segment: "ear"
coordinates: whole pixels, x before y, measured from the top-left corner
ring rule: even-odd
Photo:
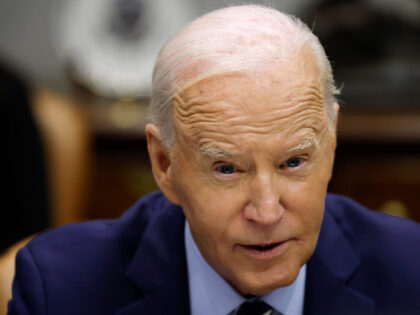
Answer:
[[[158,127],[153,124],[147,124],[146,129],[146,133],[148,149],[149,154],[152,168],[153,175],[157,184],[166,197],[172,202],[176,204],[179,204],[177,196],[175,192],[174,187],[172,172],[171,161],[170,155],[163,143],[161,139],[160,131]]]

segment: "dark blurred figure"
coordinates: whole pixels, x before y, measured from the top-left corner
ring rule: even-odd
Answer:
[[[0,62],[0,87],[1,117],[5,121],[1,125],[1,135],[4,139],[1,158],[1,172],[5,187],[2,191],[0,211],[0,315],[6,314],[8,300],[12,297],[11,290],[15,269],[15,258],[17,251],[27,243],[35,234],[44,230],[50,226],[56,226],[84,220],[86,204],[89,194],[92,155],[90,133],[87,122],[81,109],[72,99],[50,90],[43,88],[30,89],[22,79],[13,72],[2,67]]]
[[[3,186],[0,202],[0,253],[16,242],[32,234],[43,230],[49,226],[49,208],[47,192],[46,173],[43,150],[40,137],[30,107],[31,91],[21,78],[0,64],[0,106],[2,123],[0,125],[0,135],[2,139],[1,170]]]

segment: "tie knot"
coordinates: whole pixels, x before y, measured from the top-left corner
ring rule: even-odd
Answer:
[[[270,315],[273,308],[269,306],[269,305],[262,301],[247,301],[243,303],[242,303],[236,313],[236,315]]]

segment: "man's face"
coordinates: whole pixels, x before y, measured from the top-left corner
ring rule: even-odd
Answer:
[[[331,175],[335,145],[335,134],[329,127],[317,68],[310,62],[302,63],[297,61],[277,68],[267,74],[256,76],[234,73],[208,77],[182,89],[175,98],[174,111],[176,138],[170,161],[168,176],[173,188],[174,202],[182,207],[189,223],[195,241],[203,256],[211,266],[242,294],[262,295],[276,288],[289,285],[294,281],[302,265],[306,263],[314,251],[321,226],[327,185]]]

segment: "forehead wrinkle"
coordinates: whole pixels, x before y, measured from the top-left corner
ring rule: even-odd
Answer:
[[[225,91],[226,87],[236,84],[238,82],[248,82],[253,81],[249,75],[245,73],[233,71],[230,71],[226,73],[222,72],[211,75],[210,74],[197,80],[191,82],[181,88],[177,88],[173,98],[176,102],[181,112],[185,114],[196,111],[203,111],[202,107],[207,107],[207,102],[209,101],[216,104],[220,103],[221,107],[226,105],[223,101],[229,98],[230,94]],[[226,79],[231,80],[226,83]],[[220,109],[216,109],[213,111],[217,111]]]
[[[318,84],[311,84],[305,86],[301,95],[292,97],[294,98],[292,99],[297,102],[312,102],[320,104],[324,103],[324,99],[322,91],[320,89]]]
[[[199,129],[211,131],[218,131],[225,128],[234,128],[236,133],[245,133],[263,134],[275,131],[281,131],[291,124],[297,127],[311,127],[316,130],[321,129],[325,114],[322,108],[312,103],[303,103],[294,107],[296,108],[281,109],[260,114],[256,120],[254,116],[249,115],[245,117],[239,117],[225,118],[213,124],[207,121],[202,123],[197,122],[196,126],[190,126],[194,129]]]
[[[245,100],[244,104],[231,103],[228,94],[217,91],[210,93],[211,89],[204,93],[186,93],[185,89],[174,96],[174,114],[176,115],[175,124],[180,124],[187,133],[186,136],[200,140],[206,134],[227,136],[222,130],[235,128],[228,133],[243,134],[249,133],[258,134],[265,134],[276,129],[283,130],[290,124],[297,126],[311,127],[316,130],[321,129],[325,111],[322,93],[316,81],[308,81],[296,85],[285,94],[278,99],[272,98],[269,102],[271,109],[263,111],[264,105],[258,106],[259,97],[252,99],[254,104]]]
[[[317,106],[312,105],[313,109],[308,107],[305,103],[300,106],[306,107],[304,111],[299,111],[291,116],[289,112],[286,117],[279,117],[270,113],[266,114],[266,119],[262,119],[254,120],[251,116],[246,119],[233,117],[233,118],[221,120],[220,117],[214,117],[213,121],[209,121],[209,117],[205,118],[202,115],[200,119],[195,119],[194,123],[190,122],[184,125],[186,136],[197,141],[210,138],[217,139],[221,137],[225,139],[227,134],[239,136],[238,135],[246,136],[249,135],[264,135],[276,132],[280,132],[290,128],[298,130],[304,128],[308,128],[312,129],[316,132],[320,131],[325,121],[324,116],[324,112]]]
[[[187,113],[179,108],[177,108],[177,117],[181,123],[194,129],[197,128],[212,129],[213,124],[215,128],[228,127],[239,127],[249,131],[259,133],[259,128],[263,128],[262,132],[265,132],[272,127],[280,126],[283,122],[292,118],[294,122],[313,116],[314,120],[320,121],[324,115],[324,109],[322,105],[314,99],[307,97],[299,99],[297,105],[295,100],[291,100],[279,107],[273,110],[260,113],[255,113],[251,112],[234,110],[226,108],[226,111],[222,110],[223,107],[209,111],[200,105],[196,105],[203,108],[200,110],[195,110],[194,113]]]
[[[317,84],[313,83],[302,87],[292,89],[292,92],[285,96],[286,100],[272,101],[274,104],[278,103],[277,108],[262,112],[259,104],[237,104],[226,102],[224,97],[217,95],[206,97],[202,95],[194,97],[190,95],[190,98],[185,99],[178,94],[173,98],[176,104],[175,109],[179,119],[185,123],[193,123],[207,120],[211,122],[223,121],[228,118],[241,118],[247,110],[254,120],[257,114],[262,124],[269,123],[273,116],[278,112],[280,117],[296,110],[304,110],[306,106],[314,108],[312,105],[320,106],[319,110],[323,110],[323,96]],[[205,101],[210,99],[211,105],[209,106]],[[292,94],[300,94],[298,97]]]
[[[179,114],[185,117],[190,114],[206,112],[235,112],[246,107],[251,111],[260,109],[258,104],[248,104],[242,100],[235,102],[229,97],[232,96],[223,89],[230,85],[219,81],[214,82],[217,77],[204,78],[199,86],[194,89],[194,85],[182,89],[177,91],[174,96],[174,101],[179,112]],[[279,106],[285,107],[294,102],[298,102],[309,101],[322,103],[323,98],[318,81],[308,80],[301,78],[287,88],[287,92],[283,96],[283,100],[278,101]],[[256,81],[265,82],[262,87],[253,87],[248,91],[252,94],[244,98],[247,99],[255,97],[252,92],[252,88],[258,91],[266,90],[265,96],[274,95],[272,91],[285,83],[283,79],[280,80],[277,76],[270,76],[270,78],[263,77]],[[236,79],[240,79],[249,82],[249,78],[245,78],[234,76],[227,76],[234,79],[232,85],[236,84]],[[212,104],[214,108],[209,108],[208,103]],[[221,77],[226,79],[226,75]],[[258,98],[262,96],[255,95]]]
[[[212,100],[212,106],[208,106],[204,100],[207,98],[203,97],[197,97],[191,98],[186,101],[178,95],[174,97],[174,112],[179,121],[187,125],[191,125],[197,123],[203,122],[216,123],[226,118],[235,116],[236,111],[231,108],[227,105],[220,101],[219,102]]]

